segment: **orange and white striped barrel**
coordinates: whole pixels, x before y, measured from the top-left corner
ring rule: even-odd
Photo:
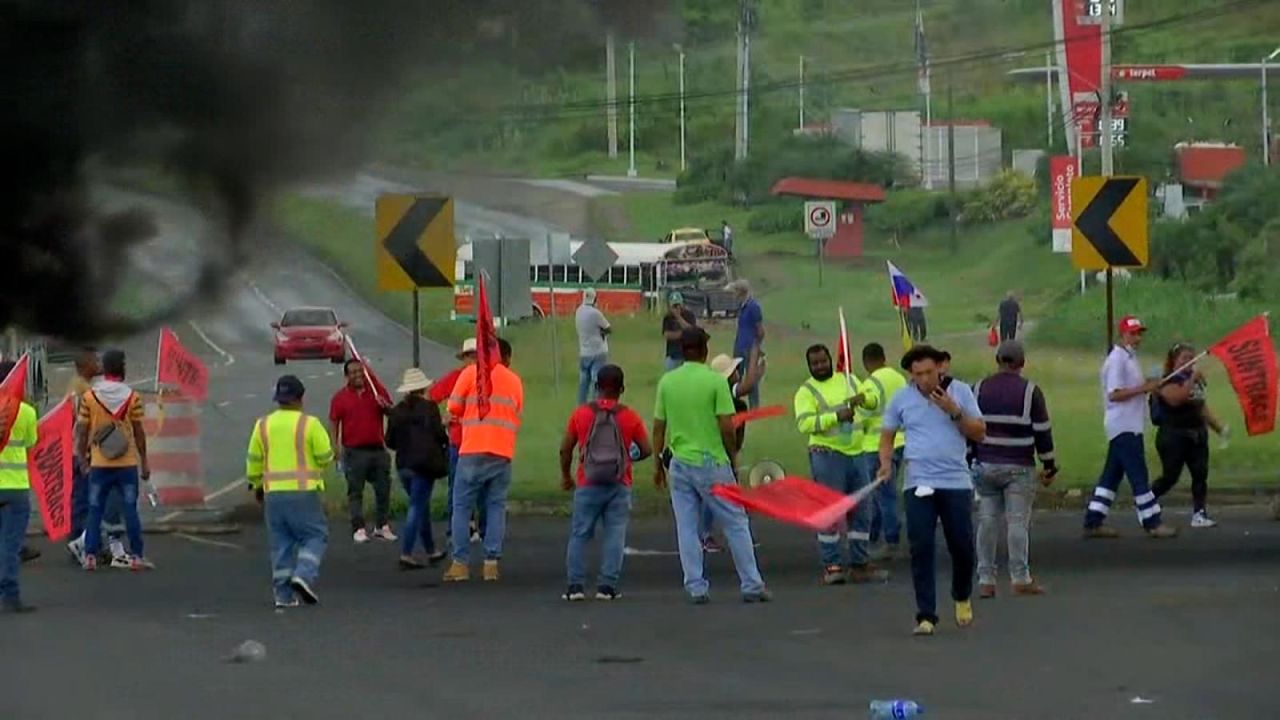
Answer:
[[[161,401],[151,397],[145,404],[144,428],[147,434],[148,457],[151,470],[151,482],[162,505],[170,507],[203,506],[205,496],[201,455],[200,404],[183,396],[166,394]]]

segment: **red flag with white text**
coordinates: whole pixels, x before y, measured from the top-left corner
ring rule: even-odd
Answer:
[[[1240,402],[1249,436],[1264,434],[1274,430],[1277,410],[1277,356],[1270,337],[1267,315],[1259,315],[1207,349],[1223,363]]]
[[[178,386],[186,397],[201,402],[207,400],[209,376],[207,367],[199,357],[183,346],[178,337],[170,328],[163,327],[160,334],[157,363],[157,382]]]
[[[359,353],[350,337],[348,335],[346,340],[352,358],[360,364],[364,375],[366,386],[370,389],[379,405],[385,408],[390,408],[393,404],[391,395],[373,370],[370,364]]]
[[[485,418],[489,412],[492,389],[490,370],[500,362],[500,355],[497,336],[494,327],[493,317],[489,305],[484,277],[480,275],[477,279],[476,323],[477,365],[476,385],[478,418]]]
[[[28,471],[32,489],[37,499],[46,533],[51,541],[60,541],[71,533],[71,511],[75,410],[72,400],[67,397],[47,413],[38,423],[38,439],[34,447],[28,450]]]
[[[0,385],[0,449],[4,448],[7,444],[21,404],[25,396],[29,363],[29,358],[28,354],[23,354],[18,360],[8,375]]]

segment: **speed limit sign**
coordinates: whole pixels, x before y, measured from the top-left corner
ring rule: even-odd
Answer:
[[[805,232],[812,237],[821,238],[829,238],[835,234],[835,227],[836,205],[834,201],[810,201],[805,203]]]

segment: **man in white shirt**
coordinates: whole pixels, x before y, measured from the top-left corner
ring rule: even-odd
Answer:
[[[1118,324],[1119,343],[1113,348],[1102,366],[1101,375],[1104,409],[1104,425],[1109,443],[1105,464],[1087,508],[1084,520],[1084,537],[1089,538],[1113,538],[1119,535],[1115,529],[1103,525],[1113,503],[1122,476],[1128,477],[1132,490],[1139,520],[1150,538],[1168,538],[1177,536],[1176,529],[1162,523],[1161,508],[1150,488],[1143,438],[1147,413],[1147,395],[1160,387],[1160,381],[1145,378],[1136,353],[1147,327],[1135,316],[1125,316]]]
[[[610,324],[602,312],[596,307],[597,299],[597,292],[595,288],[584,289],[582,303],[576,311],[575,322],[579,347],[579,365],[580,373],[577,400],[579,405],[586,403],[589,395],[593,395],[599,369],[607,364],[608,348],[607,336],[611,331]]]

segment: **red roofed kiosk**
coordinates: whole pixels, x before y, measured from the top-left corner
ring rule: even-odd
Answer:
[[[837,216],[836,233],[825,245],[825,257],[846,259],[862,257],[863,252],[863,222],[864,208],[867,204],[884,202],[886,198],[884,190],[878,185],[854,182],[793,177],[788,177],[777,181],[771,189],[771,194],[778,196],[793,196],[816,200],[839,200],[843,205]]]

